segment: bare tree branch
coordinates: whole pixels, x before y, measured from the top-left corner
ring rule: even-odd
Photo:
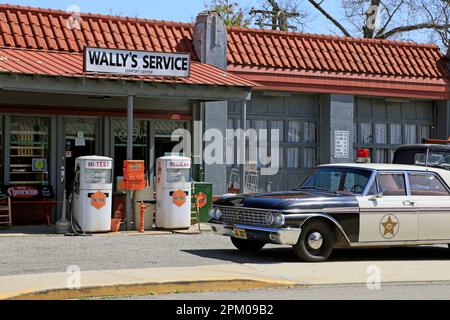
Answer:
[[[421,23],[421,24],[405,26],[397,27],[383,34],[376,35],[378,39],[386,39],[391,37],[397,34],[407,32],[420,30],[427,29],[441,30],[445,30],[450,28],[450,23],[445,24],[427,23]]]
[[[331,16],[322,6],[323,1],[322,1],[319,3],[318,3],[314,0],[308,0],[308,2],[309,2],[320,12],[330,21],[348,37],[351,37],[351,35],[344,27],[344,26]]]
[[[388,19],[387,20],[381,29],[376,32],[375,38],[378,38],[378,36],[384,33],[387,27],[391,22],[393,18],[400,9],[404,3],[404,0],[402,0],[394,10],[391,14],[389,11],[389,8],[382,3],[388,15]]]

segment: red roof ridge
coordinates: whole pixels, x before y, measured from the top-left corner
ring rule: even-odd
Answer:
[[[116,15],[100,14],[85,12],[80,12],[81,17],[101,18],[108,19],[113,19],[125,21],[134,22],[150,23],[164,25],[176,26],[189,27],[193,27],[192,23],[161,20],[141,18],[135,18],[133,17]],[[11,10],[16,10],[18,11],[23,10],[35,12],[44,13],[63,15],[71,15],[72,13],[67,11],[55,9],[36,7],[24,6],[9,4],[0,4],[0,9]]]
[[[425,48],[436,49],[440,51],[440,49],[437,45],[428,43],[418,43],[411,41],[404,41],[385,39],[375,39],[356,37],[352,37],[333,35],[308,33],[300,32],[284,31],[267,29],[247,28],[242,27],[228,26],[227,29],[232,31],[247,32],[253,32],[265,34],[269,34],[284,35],[290,37],[300,37],[316,39],[332,40],[347,41],[359,43],[370,43],[388,45],[399,45],[411,47],[421,47]]]

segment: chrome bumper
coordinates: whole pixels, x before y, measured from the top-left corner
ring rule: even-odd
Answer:
[[[234,225],[215,222],[210,221],[209,224],[214,232],[219,235],[223,235],[232,237],[236,237],[234,230],[236,228],[245,230],[247,235],[247,239],[261,241],[269,243],[279,244],[286,245],[295,245],[298,241],[301,232],[301,228],[269,228],[263,227],[234,224]]]

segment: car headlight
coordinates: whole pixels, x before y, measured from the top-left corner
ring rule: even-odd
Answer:
[[[216,220],[219,220],[222,214],[221,210],[218,208],[215,210],[215,214],[214,215]]]
[[[285,223],[285,218],[283,214],[279,213],[278,212],[275,216],[274,223],[279,226],[283,226]]]
[[[208,214],[211,219],[215,218],[215,208],[213,207],[211,207],[208,212]]]
[[[269,212],[267,214],[266,212],[265,219],[265,223],[268,225],[272,225],[274,222],[275,218],[273,213]]]

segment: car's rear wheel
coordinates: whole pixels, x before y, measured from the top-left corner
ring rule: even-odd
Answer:
[[[297,244],[293,246],[293,250],[297,257],[304,261],[311,262],[321,262],[327,260],[331,254],[334,246],[335,236],[333,229],[329,224],[324,221],[318,220],[314,220],[305,223],[302,227],[302,231]]]
[[[231,237],[231,240],[234,246],[241,251],[246,252],[254,252],[258,251],[263,248],[266,243],[259,241],[255,241]]]

